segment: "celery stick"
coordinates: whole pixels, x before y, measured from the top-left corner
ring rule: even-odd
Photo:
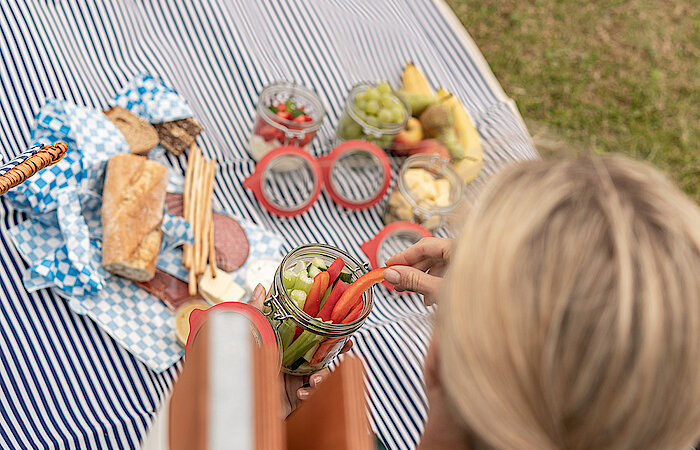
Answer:
[[[309,349],[303,356],[304,359],[308,362],[310,362],[320,345],[320,342],[317,342],[314,346]]]
[[[296,327],[295,323],[292,319],[284,320],[278,329],[278,331],[282,344],[284,350],[292,343]]]
[[[295,289],[301,290],[308,294],[310,290],[313,283],[313,278],[308,277],[303,274],[300,274],[297,279],[295,283],[294,288]]]
[[[311,265],[309,271],[309,277],[313,278],[321,272],[321,271],[318,267]]]
[[[303,291],[298,289],[295,289],[291,291],[289,295],[292,300],[300,310],[303,310],[307,296],[307,293]]]
[[[290,270],[288,270],[283,273],[283,277],[284,285],[287,290],[289,290],[293,289],[295,282],[296,284],[297,278],[297,274]]]
[[[284,352],[283,361],[283,366],[289,366],[294,362],[301,357],[312,347],[323,339],[323,337],[315,334],[307,330],[302,333]]]

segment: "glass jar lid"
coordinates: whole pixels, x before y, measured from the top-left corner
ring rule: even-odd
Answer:
[[[424,227],[416,223],[407,221],[398,221],[390,224],[381,229],[372,239],[361,244],[361,249],[367,256],[370,262],[370,267],[373,269],[384,266],[386,261],[392,256],[408,248],[416,243],[424,237],[433,237],[432,233]],[[383,285],[393,291],[393,286],[384,280]]]

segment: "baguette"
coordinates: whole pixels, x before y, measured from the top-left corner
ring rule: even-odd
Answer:
[[[161,226],[166,191],[168,180],[167,170],[163,165],[145,158],[128,154],[120,154],[111,158],[108,162],[103,191],[102,219],[103,229],[102,264],[106,271],[137,281],[148,281],[154,277],[156,261],[160,250],[162,235]]]

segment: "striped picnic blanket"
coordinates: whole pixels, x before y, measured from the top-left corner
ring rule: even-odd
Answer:
[[[484,142],[485,169],[469,190],[476,193],[483,180],[510,161],[537,157],[521,118],[496,81],[476,47],[441,0],[301,0],[277,1],[219,0],[30,0],[0,3],[0,54],[4,62],[0,69],[0,150],[6,162],[28,146],[31,121],[47,97],[97,108],[107,108],[109,99],[137,73],[144,72],[159,76],[188,101],[204,131],[198,140],[205,155],[220,161],[214,197],[227,212],[250,220],[284,237],[284,251],[309,242],[329,243],[366,260],[359,247],[380,229],[383,203],[367,210],[349,213],[333,203],[325,193],[306,214],[285,220],[267,213],[240,183],[255,167],[246,150],[258,92],[270,81],[285,79],[302,83],[318,91],[328,112],[313,148],[317,156],[327,152],[349,88],[358,81],[387,79],[397,86],[402,65],[412,60],[424,70],[434,85],[442,84],[462,100],[475,122]],[[166,399],[181,364],[158,375],[121,348],[88,318],[72,313],[63,301],[46,289],[27,294],[21,281],[25,266],[6,230],[25,219],[3,198],[0,208],[0,448],[137,448],[160,404]],[[431,310],[424,307],[418,296],[396,296],[378,288],[375,308],[367,323],[356,336],[354,351],[365,360],[372,427],[391,449],[415,448],[427,414],[421,367],[431,330]],[[170,157],[174,169],[183,172],[186,159]]]

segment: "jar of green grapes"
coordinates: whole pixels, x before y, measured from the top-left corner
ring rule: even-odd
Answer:
[[[376,84],[364,82],[356,85],[351,89],[346,99],[344,111],[340,119],[336,133],[340,140],[364,139],[372,142],[385,149],[391,147],[394,137],[404,129],[407,121],[411,114],[410,108],[404,99],[394,92],[387,81]]]

